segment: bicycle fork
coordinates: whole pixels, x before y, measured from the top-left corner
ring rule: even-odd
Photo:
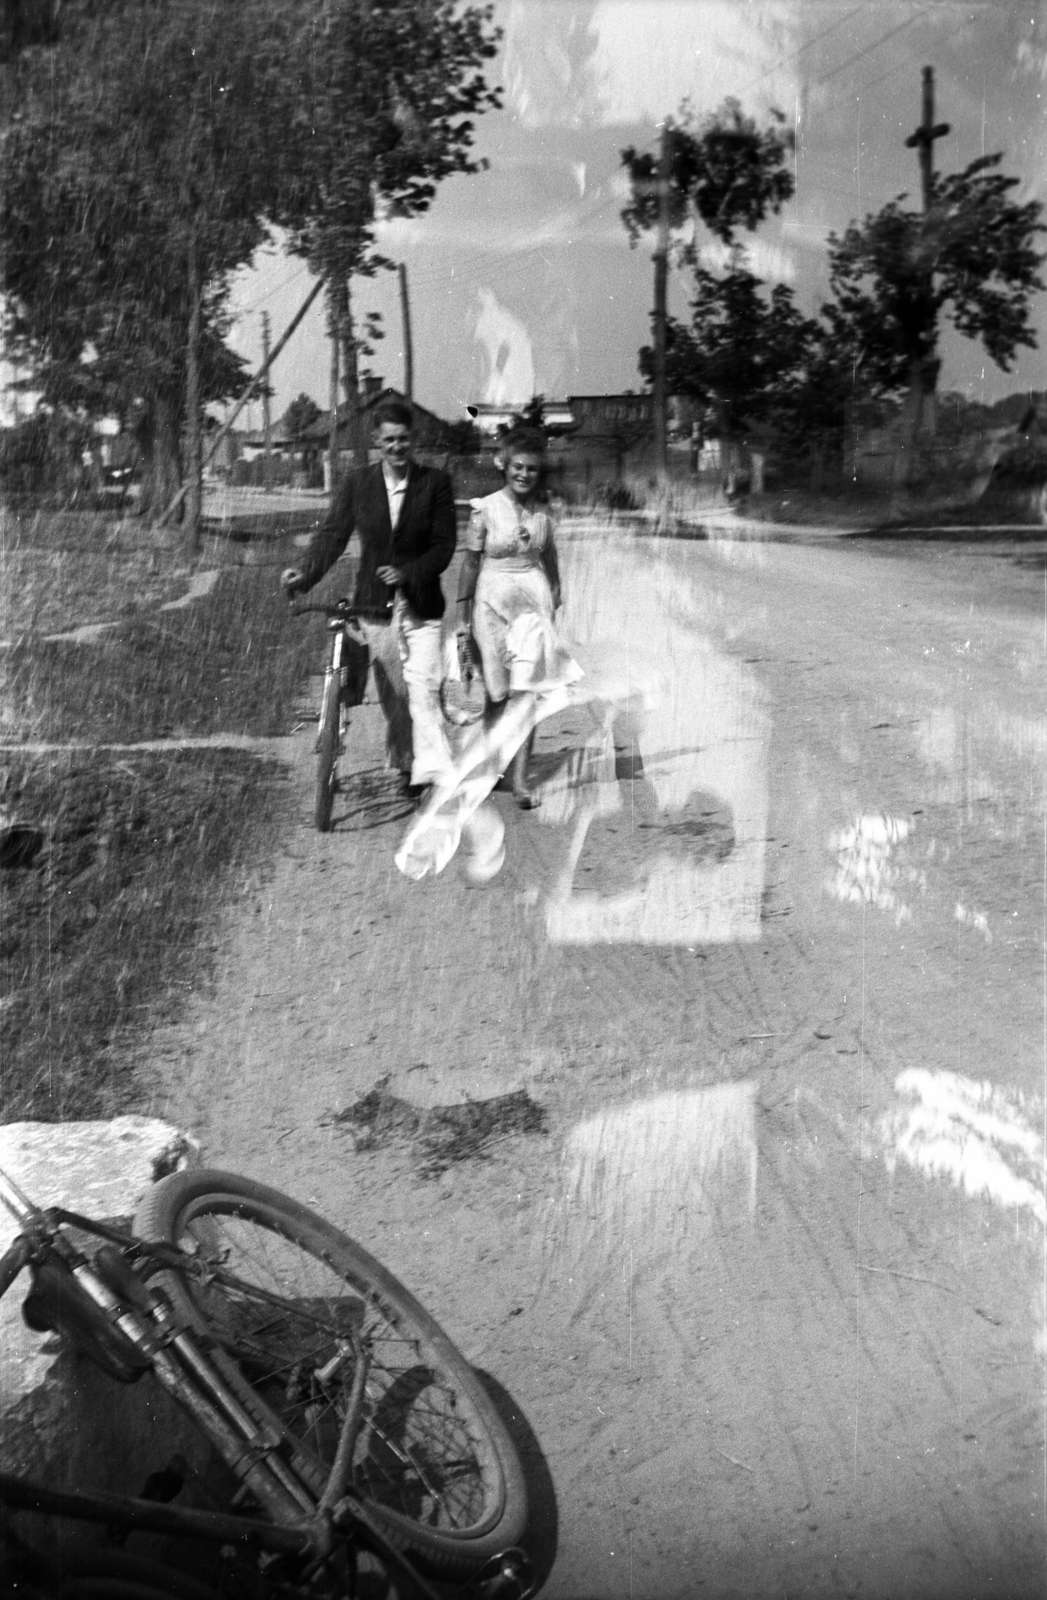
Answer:
[[[361,1351],[336,1457],[326,1488],[318,1500],[278,1453],[284,1438],[278,1424],[269,1429],[259,1425],[228,1381],[199,1347],[192,1332],[179,1327],[163,1299],[137,1278],[118,1250],[103,1246],[91,1264],[81,1258],[84,1288],[117,1326],[150,1355],[153,1371],[164,1388],[195,1420],[236,1476],[251,1489],[276,1525],[295,1529],[301,1536],[300,1552],[318,1567],[335,1555],[338,1530],[355,1529],[384,1560],[391,1571],[406,1579],[422,1600],[438,1599],[407,1557],[393,1545],[347,1488],[352,1452],[361,1417],[368,1362]]]
[[[64,1243],[69,1266],[85,1291],[116,1328],[149,1358],[156,1380],[194,1420],[239,1480],[249,1486],[274,1522],[285,1525],[299,1524],[314,1513],[316,1501],[277,1452],[283,1440],[275,1429],[262,1428],[206,1355],[191,1332],[177,1323],[162,1298],[139,1280],[115,1248],[103,1246],[92,1263]]]

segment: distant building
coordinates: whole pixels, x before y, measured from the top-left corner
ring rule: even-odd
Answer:
[[[467,411],[481,434],[488,438],[493,438],[519,418],[527,402],[520,402],[513,404],[498,404],[482,402],[467,407]],[[570,401],[543,401],[542,412],[542,426],[552,437],[573,431],[577,425]]]
[[[614,439],[624,434],[632,436],[641,433],[651,425],[653,401],[651,394],[625,394],[571,396],[567,404],[575,421],[578,441],[592,439]]]
[[[446,447],[446,423],[426,408],[412,401],[411,405],[415,420],[415,447],[424,450],[439,450]],[[369,433],[373,411],[385,401],[394,400],[404,403],[405,397],[402,392],[393,387],[383,385],[380,379],[367,379],[362,389],[359,411],[366,421]],[[326,450],[328,446],[331,416],[330,411],[323,411],[300,437],[302,441]],[[340,453],[352,452],[352,415],[348,402],[338,406],[337,417],[337,444]]]
[[[649,464],[653,440],[652,428],[653,402],[650,393],[582,394],[543,402],[542,421],[549,438],[547,482],[554,493],[586,493],[619,484],[625,469],[644,471]],[[514,405],[479,402],[466,408],[482,435],[490,441],[523,410],[523,402]],[[688,416],[683,430],[689,437],[690,421]]]
[[[290,483],[299,487],[328,488],[330,480],[327,459],[330,442],[331,411],[320,411],[309,426],[294,433],[288,426],[286,415],[270,427],[269,482]],[[215,462],[215,470],[238,483],[261,483],[265,474],[264,462],[266,443],[264,431],[255,429],[228,435]],[[446,451],[446,424],[428,409],[413,402],[416,448],[424,455]],[[399,390],[383,384],[380,378],[366,378],[361,388],[359,410],[364,419],[364,432],[370,444],[371,414],[382,401],[394,399],[403,402],[405,398]],[[357,465],[354,443],[353,414],[346,401],[338,407],[336,443],[341,471]],[[375,459],[373,450],[368,449],[368,459]]]

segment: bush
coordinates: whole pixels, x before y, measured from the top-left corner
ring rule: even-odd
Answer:
[[[49,451],[48,425],[46,417],[40,414],[14,427],[0,431],[0,489],[7,494],[24,495],[45,488],[48,473]]]
[[[1034,488],[1047,483],[1047,440],[1035,440],[1026,438],[999,458],[993,473],[992,484],[1002,488]]]
[[[634,511],[640,508],[640,503],[630,488],[624,483],[600,484],[595,491],[594,503],[609,510]]]

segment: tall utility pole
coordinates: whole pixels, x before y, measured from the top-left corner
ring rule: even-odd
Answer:
[[[331,347],[330,358],[329,398],[328,463],[328,491],[333,499],[338,487],[338,423],[340,360],[340,337],[339,314],[334,295],[329,293],[328,317]]]
[[[947,135],[950,131],[949,123],[934,123],[934,74],[932,66],[924,66],[922,74],[922,122],[914,133],[905,141],[906,148],[918,148],[921,177],[923,211],[927,214],[931,208],[933,188],[933,145],[936,140]]]
[[[906,141],[906,147],[918,149],[921,176],[922,204],[925,217],[929,215],[932,206],[934,185],[933,148],[935,141],[950,132],[950,124],[934,122],[934,74],[932,66],[924,66],[922,74],[922,117],[920,125]],[[913,442],[921,431],[933,437],[936,430],[935,393],[940,363],[934,351],[932,340],[930,349],[920,360],[914,361],[910,384],[911,391],[909,404],[911,435]],[[933,325],[933,269],[928,267],[921,288],[921,295],[932,309],[929,314]]]
[[[267,380],[262,389],[263,424],[264,436],[264,490],[269,493],[272,487],[271,474],[271,424],[269,386]],[[262,332],[263,364],[267,369],[270,363],[270,320],[268,310],[263,310],[261,314]]]
[[[670,123],[662,123],[658,172],[658,210],[657,243],[654,255],[654,308],[653,325],[654,347],[653,378],[653,420],[656,469],[659,479],[665,480],[667,465],[666,327],[669,232],[669,188],[671,177],[671,152]]]
[[[242,410],[247,406],[249,423],[253,413],[253,397],[262,383],[268,376],[269,369],[286,346],[321,291],[323,284],[319,279],[313,286],[308,295],[270,355],[268,367],[264,365],[255,375],[253,381],[244,391],[241,399],[236,402],[220,428],[210,440],[201,466],[206,467],[215,457],[221,444],[229,434]],[[156,521],[155,526],[162,526],[168,521],[182,503],[188,491],[188,484],[184,483]]]
[[[413,402],[413,352],[406,264],[400,262],[398,269],[404,348],[404,394],[408,402]]]
[[[355,466],[366,466],[368,461],[368,444],[366,420],[361,403],[359,364],[359,342],[356,336],[353,318],[350,284],[346,278],[340,302],[341,358],[342,368],[341,379],[346,401],[349,438]]]

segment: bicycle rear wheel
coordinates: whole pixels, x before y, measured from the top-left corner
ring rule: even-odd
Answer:
[[[314,802],[314,823],[318,832],[330,832],[334,798],[337,788],[337,763],[340,752],[341,715],[340,700],[340,674],[332,671],[325,679],[317,747],[317,766]]]
[[[472,1369],[432,1318],[403,1286],[355,1241],[301,1205],[264,1185],[222,1172],[199,1170],[175,1174],[153,1187],[135,1220],[136,1231],[146,1239],[172,1241],[238,1281],[162,1272],[157,1281],[186,1320],[208,1333],[233,1357],[254,1393],[296,1441],[296,1467],[318,1496],[332,1464],[353,1381],[355,1347],[363,1346],[369,1360],[364,1406],[349,1486],[372,1510],[388,1538],[436,1576],[466,1577],[521,1537],[528,1516],[523,1471],[505,1427]]]

